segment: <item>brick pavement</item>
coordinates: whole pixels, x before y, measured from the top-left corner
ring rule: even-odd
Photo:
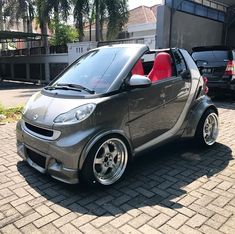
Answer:
[[[125,180],[109,188],[101,190],[90,190],[77,185],[66,185],[38,172],[28,166],[16,155],[15,138],[15,124],[0,125],[0,233],[7,233],[114,233],[178,233],[191,234],[204,233],[208,234],[227,233],[235,234],[235,163],[234,159],[235,141],[235,103],[218,103],[219,108],[221,129],[218,143],[212,148],[208,150],[195,149],[187,142],[169,144],[144,155],[136,159],[127,174]]]

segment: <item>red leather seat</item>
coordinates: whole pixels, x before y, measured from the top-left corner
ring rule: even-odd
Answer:
[[[137,62],[132,70],[132,75],[140,75],[144,76],[144,71],[141,59],[139,59],[138,62]]]
[[[164,52],[161,52],[156,56],[153,67],[148,76],[152,82],[153,83],[159,80],[161,80],[172,76],[173,72],[172,71],[172,62],[171,57],[168,53]]]

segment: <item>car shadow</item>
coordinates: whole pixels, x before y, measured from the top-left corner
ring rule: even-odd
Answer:
[[[228,95],[224,94],[219,94],[221,95],[213,96],[211,98],[212,100],[218,108],[226,109],[231,110],[235,110],[235,94],[226,94]]]
[[[181,208],[182,206],[180,199],[187,195],[187,191],[194,182],[199,183],[198,179],[203,177],[204,180],[209,178],[225,169],[232,158],[232,151],[228,146],[218,143],[209,149],[201,149],[193,147],[190,142],[183,141],[168,144],[151,151],[143,154],[136,158],[130,166],[124,179],[118,183],[108,188],[89,188],[79,185],[70,185],[57,181],[46,175],[41,174],[22,161],[18,162],[17,166],[20,173],[34,190],[47,200],[62,207],[66,208],[74,212],[99,216],[109,216],[122,214],[130,210],[139,208],[160,206],[169,208],[173,210]]]

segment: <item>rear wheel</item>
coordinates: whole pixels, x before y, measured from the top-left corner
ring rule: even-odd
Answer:
[[[216,141],[218,136],[219,130],[218,116],[216,112],[212,109],[210,109],[206,111],[201,118],[197,127],[196,133],[195,136],[196,144],[204,146],[213,146]]]
[[[125,143],[121,138],[117,137],[106,137],[95,145],[88,155],[82,169],[82,180],[87,184],[92,185],[96,184],[105,185],[111,185],[121,179],[125,172],[128,162],[128,151],[127,147]]]

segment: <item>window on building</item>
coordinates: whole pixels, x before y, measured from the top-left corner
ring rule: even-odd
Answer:
[[[217,8],[218,6],[218,10],[220,10],[226,12],[226,7],[223,6],[218,4]]]
[[[225,20],[225,13],[223,12],[219,12],[218,19],[219,20],[224,22]]]
[[[202,4],[202,0],[194,0],[194,2],[201,4]]]
[[[208,0],[203,0],[203,5],[210,7],[210,1]]]
[[[207,15],[207,8],[206,7],[201,5],[197,5],[195,9],[195,14],[197,15],[206,17]]]
[[[173,5],[172,4],[172,0],[165,0],[165,4],[169,6]]]
[[[225,20],[225,13],[227,9],[226,7],[218,3],[213,2],[209,0],[185,0],[179,5],[177,10],[204,17],[211,19],[220,21],[224,22]],[[165,0],[165,4],[169,6],[170,8],[172,5],[172,0]]]
[[[218,5],[215,3],[211,2],[211,6],[210,4],[211,8],[218,9]]]
[[[218,11],[213,9],[210,9],[209,7],[208,12],[208,18],[209,18],[213,19],[218,20]]]
[[[182,3],[182,9],[181,7],[182,10],[190,13],[194,13],[194,6],[195,6],[193,2],[189,2],[185,1]]]

